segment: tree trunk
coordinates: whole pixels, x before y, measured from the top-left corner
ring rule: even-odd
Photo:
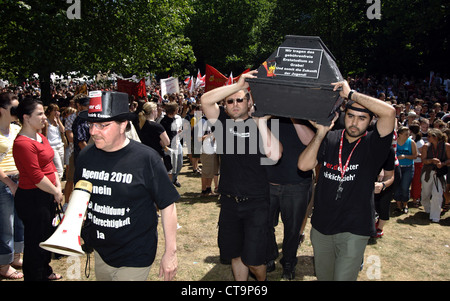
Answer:
[[[51,83],[50,72],[46,70],[41,70],[39,73],[39,77],[41,89],[41,101],[43,102],[44,106],[48,106],[51,100],[51,92],[50,85]]]

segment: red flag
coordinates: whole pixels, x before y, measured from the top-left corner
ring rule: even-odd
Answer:
[[[230,74],[230,78],[228,78],[218,71],[218,70],[211,66],[206,64],[206,72],[205,77],[206,75],[205,86],[205,92],[212,90],[212,89],[226,85],[228,85],[227,81],[232,81],[232,83],[237,82],[242,74],[246,73],[250,71],[250,69],[247,69],[237,77],[232,78],[232,74]]]
[[[206,75],[205,82],[205,92],[215,89],[215,88],[223,86],[226,82],[227,81],[227,77],[225,76],[216,69],[210,65],[206,64],[206,70],[205,77]]]

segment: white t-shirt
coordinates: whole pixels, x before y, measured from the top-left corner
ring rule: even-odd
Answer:
[[[423,147],[425,143],[423,139],[420,139],[420,140],[416,142],[417,152],[418,154],[420,153],[419,149]],[[417,157],[418,158],[414,159],[414,163],[418,163],[422,162],[421,157],[422,156],[418,155]]]
[[[64,145],[63,141],[62,140],[60,131],[58,126],[54,126],[50,123],[48,123],[47,136],[47,138],[51,147],[59,147]]]

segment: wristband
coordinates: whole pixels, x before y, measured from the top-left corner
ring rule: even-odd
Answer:
[[[350,101],[353,94],[355,91],[353,90],[351,90],[348,95],[347,97],[348,101],[349,99]]]
[[[381,182],[381,183],[383,186],[382,190],[383,192],[386,188],[386,186],[384,182]]]

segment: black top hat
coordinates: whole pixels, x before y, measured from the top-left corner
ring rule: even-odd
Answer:
[[[88,110],[80,112],[79,117],[91,122],[100,122],[113,121],[132,120],[135,118],[135,114],[129,111],[129,107],[128,94],[120,92],[106,91],[90,91],[89,94],[90,101]]]

